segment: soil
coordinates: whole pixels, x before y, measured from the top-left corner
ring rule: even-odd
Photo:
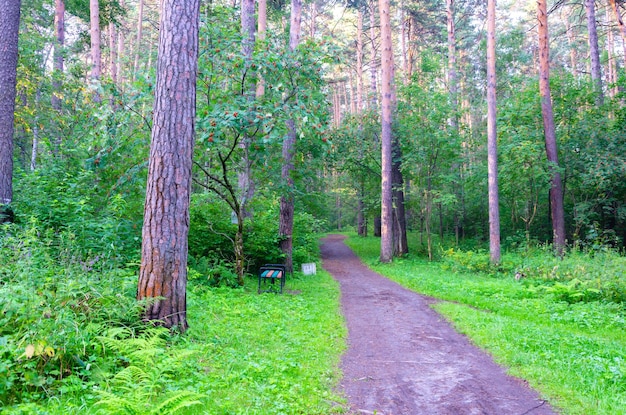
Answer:
[[[507,375],[504,369],[497,365],[490,356],[470,342],[467,337],[456,332],[447,321],[430,307],[434,300],[412,292],[368,269],[344,243],[345,236],[331,235],[322,240],[321,250],[324,268],[341,284],[341,304],[348,328],[348,350],[343,356],[341,366],[344,376],[341,386],[350,406],[351,414],[404,415],[467,415],[471,414],[502,415],[546,415],[557,413],[521,380]]]

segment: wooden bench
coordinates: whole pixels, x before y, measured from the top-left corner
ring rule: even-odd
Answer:
[[[258,293],[267,292],[279,292],[282,294],[285,283],[286,271],[285,266],[281,264],[265,264],[260,268],[258,276]],[[264,287],[269,284],[266,290],[262,290],[262,283]]]

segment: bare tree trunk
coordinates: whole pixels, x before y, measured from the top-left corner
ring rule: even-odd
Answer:
[[[370,101],[371,109],[374,110],[377,108],[377,80],[376,49],[376,41],[375,43],[376,36],[375,23],[376,25],[375,14],[375,0],[371,0],[370,9],[370,14],[369,18],[370,22],[370,46],[371,44],[370,53],[370,81],[371,97]]]
[[[363,40],[363,13],[359,8],[357,18],[357,52],[356,61],[357,83],[357,106],[356,111],[360,114],[363,108]]]
[[[454,0],[446,0],[447,16],[448,46],[448,84],[451,106],[452,115],[450,119],[451,127],[456,131],[458,131],[458,89],[456,65],[456,43],[454,15]]]
[[[141,50],[142,35],[143,29],[144,0],[139,0],[138,9],[137,34],[135,44],[135,54],[133,67],[132,80],[135,81],[137,73],[139,66],[139,58]]]
[[[149,299],[145,312],[145,319],[157,321],[167,327],[175,327],[182,332],[188,328],[186,317],[186,295],[189,213],[191,182],[192,152],[194,137],[199,20],[199,0],[162,0],[160,14],[160,33],[152,135],[142,237],[142,256],[137,295],[138,300]],[[170,76],[173,72],[179,76]]]
[[[242,87],[248,103],[248,109],[250,110],[254,107],[255,93],[255,77],[253,76],[252,63],[253,53],[255,41],[255,5],[254,0],[241,0],[242,50],[244,61],[244,66],[242,76]],[[238,185],[241,199],[240,206],[244,218],[253,216],[248,207],[248,203],[252,199],[254,192],[254,185],[251,179],[251,163],[249,155],[250,142],[250,138],[247,133],[244,133],[240,146],[242,150],[242,164],[241,169],[238,173]]]
[[[51,104],[54,110],[61,112],[61,97],[62,93],[61,88],[61,78],[64,71],[64,50],[65,40],[65,5],[63,0],[55,0],[55,33],[56,41],[54,45],[53,82],[52,83],[53,91],[51,99]]]
[[[607,83],[610,87],[609,88],[609,94],[611,97],[615,97],[619,91],[616,85],[617,79],[617,71],[615,58],[614,41],[614,34],[611,25],[610,11],[609,8],[606,8],[607,41],[607,52],[608,56],[607,69]]]
[[[318,1],[314,0],[311,3],[310,7],[310,11],[311,15],[310,18],[309,37],[314,40],[316,28],[316,22],[318,13],[317,8],[317,2]]]
[[[123,85],[125,81],[124,70],[122,62],[123,62],[125,54],[125,37],[124,39],[125,24],[123,24],[121,28],[119,28],[123,30],[118,30],[117,47],[117,55],[118,61],[117,59],[118,77],[119,85]],[[125,4],[124,0],[120,0],[119,4],[122,9],[125,9]]]
[[[16,78],[18,55],[18,38],[21,0],[0,0],[0,48],[0,181],[0,215],[8,216],[5,211],[9,209],[1,205],[9,205],[13,199],[12,175],[13,171],[13,150],[14,116],[16,92]],[[0,220],[6,221],[6,218],[0,217]]]
[[[113,84],[117,86],[118,80],[118,70],[117,63],[118,59],[117,54],[117,42],[118,38],[116,29],[114,23],[110,21],[109,26],[109,41],[110,63],[109,62],[110,69],[110,73]]]
[[[620,34],[622,38],[622,42],[624,51],[623,56],[624,54],[624,66],[626,69],[626,26],[623,19],[620,11],[619,4],[614,0],[609,0],[609,3],[615,15],[618,26],[620,30]]]
[[[381,145],[382,149],[381,174],[381,244],[380,261],[384,263],[392,261],[393,253],[393,213],[392,184],[393,180],[392,173],[392,125],[394,69],[393,50],[391,35],[390,14],[389,0],[379,0],[379,12],[380,18],[382,77],[381,87],[382,117]]]
[[[39,116],[36,112],[34,119],[33,128],[32,126],[33,136],[31,152],[30,169],[32,171],[36,170],[37,165],[37,161],[39,141]],[[37,107],[40,101],[41,95],[41,90],[40,86],[38,86],[35,97],[35,107]]]
[[[553,233],[553,242],[557,255],[562,256],[566,242],[564,218],[563,195],[563,190],[561,178],[558,168],[558,158],[555,126],[550,92],[549,77],[549,48],[548,35],[547,0],[537,0],[538,7],[537,11],[538,25],[540,72],[539,76],[541,103],[544,128],[546,150],[549,167],[551,174],[551,184],[550,195],[551,213]]]
[[[265,41],[266,36],[267,20],[267,0],[258,0],[258,41]],[[265,91],[265,87],[264,80],[259,73],[257,82],[256,97],[258,98],[264,95]]]
[[[488,0],[487,39],[487,75],[488,81],[487,92],[488,114],[488,191],[489,213],[490,253],[491,262],[495,264],[500,262],[501,257],[500,248],[500,230],[499,207],[498,175],[497,158],[497,138],[496,115],[496,58],[495,53],[496,49],[495,40],[495,0]]]
[[[570,21],[571,15],[566,20],[566,29],[568,40],[569,46],[569,50],[570,64],[572,71],[572,75],[576,76],[578,72],[577,67],[578,58],[577,55],[577,49],[572,25]]]
[[[287,194],[281,197],[280,208],[280,220],[279,227],[280,249],[285,255],[285,264],[287,272],[293,272],[293,262],[292,258],[293,240],[293,234],[294,200],[293,189],[294,183],[290,173],[293,171],[293,159],[297,134],[294,120],[291,119],[286,122],[288,131],[283,143],[282,153],[283,161],[281,172],[281,177],[283,181],[287,186]],[[297,47],[300,41],[301,29],[302,0],[292,0],[291,5],[291,16],[289,46],[289,50],[293,52]]]
[[[585,4],[587,19],[588,37],[591,59],[591,75],[596,95],[596,105],[598,106],[602,105],[604,101],[603,86],[601,71],[600,58],[596,23],[595,6],[595,0],[585,0]]]
[[[99,0],[90,0],[90,17],[91,57],[92,61],[91,74],[91,80],[95,88],[98,88],[98,86],[102,71],[101,48],[101,36],[99,18]],[[101,98],[97,90],[94,93],[93,98],[96,103],[101,102]]]

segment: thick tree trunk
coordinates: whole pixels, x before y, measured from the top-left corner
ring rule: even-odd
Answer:
[[[18,56],[18,38],[21,0],[0,0],[0,48],[0,213],[6,209],[1,206],[11,204],[13,197],[12,177],[13,171],[13,150],[14,116],[16,92],[16,76]]]
[[[548,30],[547,7],[546,0],[538,0],[537,16],[538,20],[539,55],[540,65],[539,81],[542,113],[543,119],[546,151],[551,177],[550,199],[553,234],[553,242],[557,255],[561,256],[565,247],[566,241],[564,218],[563,195],[563,190],[561,178],[558,168],[558,159],[554,119],[551,98],[549,80],[549,53]]]
[[[393,168],[392,151],[392,125],[394,69],[393,50],[391,35],[390,14],[389,0],[379,0],[379,10],[381,30],[381,49],[382,75],[381,90],[382,116],[381,147],[382,151],[381,170],[381,244],[380,261],[384,263],[392,261],[393,253],[393,210],[392,187],[393,180],[392,173]]]
[[[293,180],[291,176],[293,169],[293,158],[297,133],[294,119],[291,119],[286,121],[287,129],[287,134],[283,142],[282,152],[283,162],[281,173],[281,177],[288,190],[281,198],[280,207],[280,219],[279,228],[280,248],[285,256],[285,264],[287,272],[293,272],[292,247],[293,249],[293,225],[294,209]],[[292,0],[291,5],[291,18],[290,27],[289,50],[293,52],[297,47],[300,41],[301,29],[302,0]]]
[[[587,20],[588,37],[591,59],[591,75],[596,95],[596,105],[598,106],[602,105],[604,101],[603,86],[601,71],[599,48],[596,22],[595,5],[595,0],[585,0],[585,4]]]
[[[163,0],[161,6],[159,46],[152,135],[142,237],[142,254],[137,299],[150,299],[145,312],[145,319],[157,320],[167,327],[177,327],[181,332],[187,328],[186,311],[186,295],[189,211],[191,184],[192,153],[194,133],[198,47],[199,0],[189,0],[182,2],[175,0]]]
[[[496,108],[496,89],[495,22],[495,0],[488,0],[487,39],[487,83],[488,125],[488,187],[489,219],[490,249],[491,263],[499,263],[501,258],[500,247],[499,193],[498,188],[497,145]]]

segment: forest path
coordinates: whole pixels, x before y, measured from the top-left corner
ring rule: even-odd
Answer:
[[[342,359],[343,378],[341,385],[349,403],[352,414],[403,415],[467,415],[471,414],[498,415],[542,415],[555,414],[548,404],[520,380],[506,375],[504,369],[495,364],[490,356],[475,346],[463,335],[456,332],[445,319],[428,306],[432,300],[408,290],[368,269],[344,243],[345,235],[331,235],[322,240],[321,250],[324,268],[341,284],[341,304],[348,328],[348,349]]]

